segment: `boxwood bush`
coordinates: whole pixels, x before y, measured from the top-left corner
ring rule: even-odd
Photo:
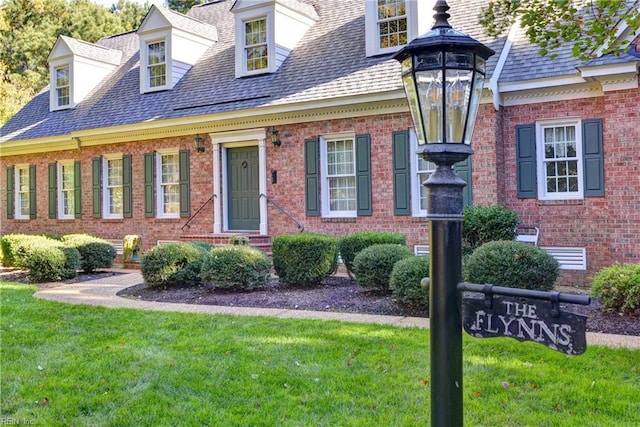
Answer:
[[[97,269],[104,268],[111,268],[116,255],[116,250],[110,243],[103,239],[86,234],[70,234],[62,237],[62,241],[68,246],[74,247],[80,252],[81,260],[80,268],[86,273],[91,273]]]
[[[350,276],[353,277],[353,263],[356,256],[360,251],[374,244],[389,244],[406,245],[406,236],[401,234],[384,232],[368,231],[364,231],[341,237],[337,240],[338,251]]]
[[[211,249],[203,264],[200,276],[203,281],[211,283],[214,287],[239,290],[250,290],[266,286],[269,282],[270,276],[271,261],[265,253],[258,249],[241,245],[226,245]]]
[[[591,289],[594,296],[600,299],[603,309],[620,313],[633,313],[640,310],[640,263],[634,264],[629,263],[627,264],[616,264],[601,270],[593,276],[592,287]]]
[[[429,307],[429,289],[422,286],[421,282],[423,278],[429,277],[430,260],[428,256],[411,256],[398,261],[394,266],[390,278],[389,285],[393,298],[403,304],[423,310],[428,311]]]
[[[462,227],[463,249],[463,254],[469,254],[482,245],[491,241],[510,240],[514,240],[516,235],[516,229],[519,223],[519,219],[516,213],[505,207],[500,205],[486,206],[475,206],[469,205],[464,208],[463,213],[463,223]]]
[[[272,243],[272,252],[274,269],[283,285],[312,286],[320,284],[323,279],[335,271],[337,264],[337,249],[336,240],[333,236],[311,233],[301,233],[276,236]]]
[[[386,292],[389,290],[389,283],[391,274],[395,263],[405,258],[412,256],[412,253],[406,246],[398,244],[376,244],[367,247],[360,251],[356,256],[353,262],[353,271],[355,278],[357,284],[364,287],[377,288]]]
[[[189,243],[169,243],[154,247],[143,254],[141,262],[141,272],[145,283],[151,287],[157,287],[168,286],[178,284],[190,284],[198,282],[200,279],[199,275],[204,261],[208,255],[206,250],[200,245],[196,245]]]
[[[491,284],[501,286],[526,289],[547,291],[552,289],[559,274],[559,264],[552,256],[540,248],[530,244],[514,241],[497,241],[487,243],[478,248],[467,258],[464,269],[465,279],[470,282],[480,284]]]

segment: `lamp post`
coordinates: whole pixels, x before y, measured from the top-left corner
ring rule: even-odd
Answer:
[[[403,83],[421,149],[419,153],[423,158],[436,164],[436,170],[424,184],[427,188],[427,204],[430,223],[430,286],[431,426],[463,426],[462,325],[457,286],[461,280],[462,260],[462,219],[464,182],[452,168],[453,164],[464,160],[473,153],[470,142],[484,82],[486,60],[495,52],[469,36],[453,29],[448,22],[448,6],[445,0],[437,0],[435,7],[435,23],[430,32],[413,40],[393,57],[401,63]]]

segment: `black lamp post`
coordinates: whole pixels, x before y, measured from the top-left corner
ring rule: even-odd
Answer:
[[[419,154],[438,166],[435,171],[424,184],[427,188],[428,217],[430,222],[430,312],[431,394],[431,426],[463,426],[462,325],[457,286],[461,280],[462,260],[462,218],[464,181],[453,170],[452,165],[465,159],[473,153],[470,143],[484,81],[486,60],[495,52],[469,36],[453,29],[448,22],[448,6],[445,0],[437,0],[435,7],[435,24],[428,33],[412,41],[393,57],[401,63],[404,86],[419,142],[423,147]]]

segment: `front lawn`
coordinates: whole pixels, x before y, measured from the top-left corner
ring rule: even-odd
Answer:
[[[1,416],[4,423],[19,422],[51,426],[281,425],[413,426],[429,424],[429,369],[428,330],[348,323],[152,312],[69,305],[33,298],[34,286],[0,281],[1,350]],[[465,337],[465,425],[531,425],[619,426],[640,424],[640,351],[591,347],[583,356],[573,357],[557,353],[538,345],[502,339],[484,340]]]

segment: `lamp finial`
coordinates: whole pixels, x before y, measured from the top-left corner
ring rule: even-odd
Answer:
[[[447,19],[451,16],[447,12],[450,8],[445,0],[438,0],[435,5],[433,9],[437,12],[434,16],[435,22],[432,29],[445,28],[452,28]]]

